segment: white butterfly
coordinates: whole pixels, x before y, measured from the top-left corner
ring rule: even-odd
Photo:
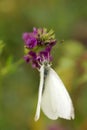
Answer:
[[[39,119],[40,115],[40,108],[41,108],[45,115],[50,119],[55,120],[60,117],[61,118],[68,119],[72,119],[70,118],[74,119],[74,110],[72,102],[70,97],[63,83],[59,77],[56,73],[50,66],[49,64],[48,66],[42,65],[40,69],[40,81],[38,97],[37,109],[36,110],[35,121],[37,121]]]

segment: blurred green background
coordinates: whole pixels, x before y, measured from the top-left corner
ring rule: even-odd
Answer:
[[[87,0],[29,0],[0,0],[0,130],[87,130]],[[41,111],[41,116],[39,122],[34,122],[34,116],[36,108],[39,80],[39,73],[35,70],[33,70],[30,64],[26,64],[23,60],[24,51],[22,37],[22,32],[32,31],[32,27],[46,27],[49,29],[54,29],[55,31],[56,37],[58,41],[64,40],[64,43],[60,43],[55,46],[52,52],[54,58],[52,66],[60,76],[67,88],[72,98],[75,109],[75,120],[67,121],[69,120],[60,119],[53,121],[49,120]]]

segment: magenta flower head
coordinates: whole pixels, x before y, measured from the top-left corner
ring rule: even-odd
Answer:
[[[25,46],[30,49],[34,48],[37,44],[36,34],[32,33],[24,33],[23,35],[23,39],[25,43]]]
[[[40,67],[41,65],[46,63],[50,64],[52,60],[51,52],[52,48],[56,43],[56,41],[55,37],[54,32],[53,30],[47,31],[47,29],[45,28],[33,28],[33,31],[31,32],[27,32],[23,33],[22,38],[24,40],[24,44],[25,54],[24,59],[27,63],[31,62],[32,63],[32,67],[39,69],[40,69]]]

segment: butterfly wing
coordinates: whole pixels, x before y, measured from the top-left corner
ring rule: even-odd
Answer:
[[[35,117],[35,121],[37,121],[38,120],[40,116],[40,112],[41,102],[42,93],[44,80],[44,66],[41,66],[40,71],[40,82],[39,86],[38,99],[37,107]]]
[[[71,99],[63,83],[59,77],[56,73],[52,68],[49,68],[49,71],[47,77],[45,81],[45,85],[44,90],[42,97],[41,106],[42,110],[47,117],[54,120],[58,118],[59,117],[67,119],[72,119],[70,118],[74,119],[74,111]]]

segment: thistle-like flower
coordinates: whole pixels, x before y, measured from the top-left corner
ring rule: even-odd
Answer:
[[[24,41],[24,44],[25,54],[24,58],[27,63],[31,62],[32,63],[32,67],[39,69],[40,69],[40,66],[44,63],[48,63],[50,64],[52,60],[51,52],[52,48],[56,43],[56,41],[55,37],[54,32],[53,30],[47,31],[47,29],[46,28],[42,28],[36,29],[38,28],[33,28],[33,32],[29,33],[28,32],[24,33],[22,37]]]

